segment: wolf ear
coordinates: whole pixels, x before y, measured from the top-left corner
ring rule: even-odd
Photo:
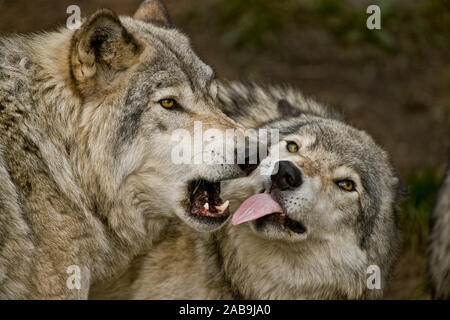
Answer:
[[[296,108],[286,100],[284,99],[280,99],[282,100],[279,100],[277,105],[278,113],[281,118],[288,117],[295,117],[301,115],[302,112],[298,109]]]
[[[116,73],[130,66],[136,62],[141,51],[141,47],[134,37],[127,31],[120,21],[118,17],[112,10],[102,9],[91,15],[88,19],[74,35],[72,39],[70,56],[71,70],[72,75],[79,84],[90,80],[103,81],[107,83],[111,81]]]
[[[159,0],[145,0],[140,6],[135,13],[133,17],[135,19],[154,24],[161,27],[168,28],[172,28],[174,27],[167,10],[164,4]]]

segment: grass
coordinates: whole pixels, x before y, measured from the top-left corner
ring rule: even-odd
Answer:
[[[219,32],[223,35],[222,39],[225,45],[232,47],[251,47],[256,48],[268,46],[272,46],[277,44],[277,35],[284,24],[285,17],[289,16],[289,9],[293,0],[279,0],[275,1],[261,0],[249,0],[245,1],[239,0],[229,0],[225,1],[218,1],[216,2],[214,11],[218,13],[218,20]]]
[[[381,30],[369,30],[366,26],[366,22],[369,15],[362,9],[354,9],[343,6],[341,1],[335,0],[320,0],[315,12],[317,14],[317,18],[321,15],[326,15],[330,17],[324,21],[326,28],[341,41],[347,44],[370,43],[385,49],[394,49],[396,44],[392,29],[393,20],[395,20],[394,7],[391,2],[383,2],[379,3],[381,16]],[[341,5],[331,4],[334,2],[337,2]],[[324,4],[320,5],[321,2],[326,4],[324,9]]]
[[[412,247],[420,250],[426,248],[430,217],[436,198],[442,180],[434,169],[427,169],[419,172],[411,173],[407,178],[406,182],[410,190],[410,196],[401,204],[401,214],[400,221],[403,231],[403,244],[406,249]]]
[[[429,168],[421,171],[411,173],[407,176],[406,183],[409,187],[410,195],[401,204],[400,222],[402,230],[403,248],[402,252],[411,252],[416,256],[420,256],[426,258],[427,242],[429,230],[429,225],[431,213],[433,209],[437,194],[442,182],[441,176],[435,168]],[[417,299],[429,296],[431,288],[425,276],[419,281],[414,289],[410,294],[409,299]]]
[[[419,2],[416,6],[408,7],[400,7],[392,0],[383,0],[373,1],[380,7],[381,17],[381,30],[370,30],[366,28],[366,21],[369,15],[365,12],[364,8],[357,8],[346,6],[345,2],[338,0],[317,0],[310,9],[310,17],[321,24],[341,41],[346,44],[371,44],[382,49],[395,50],[399,42],[406,42],[413,47],[418,40],[429,44],[447,48],[449,44],[450,31],[447,24],[450,19],[450,10],[449,0],[432,0]]]
[[[427,279],[423,279],[417,286],[411,296],[410,299],[415,300],[419,299],[424,296],[430,294],[431,290],[431,288],[429,282],[428,283]]]
[[[395,51],[399,42],[407,42],[409,47],[413,47],[418,42],[424,42],[445,48],[449,47],[450,31],[447,24],[450,18],[450,10],[449,0],[424,0],[413,6],[407,7],[400,7],[392,0],[383,0],[373,1],[381,8],[381,30],[369,30],[366,26],[367,14],[365,8],[349,6],[345,1],[337,0],[226,0],[213,0],[200,9],[192,9],[186,16],[187,20],[193,21],[205,16],[214,15],[214,30],[220,36],[224,45],[231,48],[262,49],[278,50],[279,43],[278,39],[283,36],[284,28],[293,26],[301,32],[303,25],[321,27],[331,34],[340,42],[345,45],[356,45],[367,44],[384,50]]]

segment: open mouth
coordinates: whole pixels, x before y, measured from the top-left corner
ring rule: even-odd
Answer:
[[[193,216],[213,219],[218,220],[225,220],[229,215],[229,200],[223,202],[219,195],[220,195],[220,182],[211,182],[201,179],[195,180],[189,183],[188,190],[190,197],[190,212]]]
[[[306,227],[305,229],[304,225],[297,221],[295,221],[289,218],[286,214],[277,212],[257,219],[256,222],[257,225],[261,225],[268,222],[270,223],[274,223],[279,224],[282,228],[287,229],[288,229],[293,232],[298,234],[302,234],[306,232]]]
[[[257,225],[261,225],[265,223],[270,223],[278,225],[283,229],[287,229],[298,234],[302,234],[307,231],[306,227],[301,223],[290,218],[284,213],[282,208],[279,203],[275,201],[270,193],[273,187],[272,186],[271,190],[267,190],[262,193],[258,193],[245,200],[234,214],[232,220],[232,225],[237,225],[254,220]]]

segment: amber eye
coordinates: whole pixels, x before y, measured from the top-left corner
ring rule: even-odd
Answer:
[[[351,180],[341,180],[336,182],[339,187],[345,191],[352,192],[350,191],[355,191],[355,185],[353,181]]]
[[[288,142],[287,145],[287,149],[290,153],[294,153],[298,152],[299,147],[298,146],[295,142]]]
[[[167,109],[171,109],[172,108],[176,105],[176,101],[173,99],[162,99],[164,100],[160,100],[159,102],[161,106]]]

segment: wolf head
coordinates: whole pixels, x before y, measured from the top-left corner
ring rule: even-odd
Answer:
[[[186,37],[173,28],[163,5],[158,1],[144,1],[133,17],[119,17],[112,11],[101,9],[88,18],[72,37],[70,52],[70,76],[73,87],[82,102],[82,110],[78,117],[81,130],[76,139],[80,147],[79,158],[80,173],[88,173],[86,185],[98,199],[97,203],[116,202],[122,196],[127,197],[131,205],[146,215],[154,217],[170,215],[174,212],[193,227],[204,230],[215,228],[225,221],[227,210],[217,196],[219,181],[241,175],[243,170],[237,165],[218,161],[208,165],[190,162],[174,163],[173,150],[180,142],[173,139],[174,132],[181,129],[189,136],[184,143],[188,145],[197,142],[194,132],[195,123],[200,122],[204,130],[212,128],[224,133],[228,129],[236,129],[237,125],[215,106],[217,87],[214,71],[193,52]],[[210,210],[193,210],[192,194],[194,187],[210,198]],[[222,209],[213,211],[214,205]],[[194,150],[188,159],[194,158]]]
[[[269,155],[249,177],[224,183],[224,196],[232,200],[233,224],[239,226],[230,228],[228,241],[232,242],[237,259],[244,258],[254,262],[255,268],[264,269],[268,278],[278,279],[273,292],[289,289],[285,297],[322,298],[346,298],[379,297],[386,285],[385,281],[390,271],[398,243],[398,233],[395,209],[396,194],[399,183],[386,154],[365,132],[356,129],[338,120],[304,114],[272,122],[271,127],[280,128],[280,142],[270,147]],[[377,266],[380,271],[381,289],[369,290],[365,282]],[[270,297],[271,293],[255,287],[254,292],[264,292],[265,297]],[[261,171],[270,172],[262,176]]]

